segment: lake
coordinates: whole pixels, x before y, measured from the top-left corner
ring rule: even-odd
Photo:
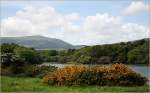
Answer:
[[[139,73],[144,76],[149,77],[150,75],[149,76],[150,69],[149,68],[150,66],[146,65],[128,65],[131,69],[138,73]],[[67,65],[72,65],[70,64],[62,64],[58,63],[60,64],[56,63],[51,63],[45,62],[47,63],[43,63],[43,65],[50,66],[48,65],[59,67],[57,68],[62,68]]]

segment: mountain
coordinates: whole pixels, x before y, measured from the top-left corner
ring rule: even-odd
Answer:
[[[79,49],[85,47],[87,47],[87,45],[76,45],[75,44],[74,49]]]
[[[72,45],[62,40],[53,38],[46,37],[38,35],[34,35],[36,36],[31,36],[15,37],[0,37],[0,44],[5,43],[13,43],[21,45],[21,46],[30,47],[40,50],[53,50],[51,49],[55,50],[59,50],[70,49],[79,49],[87,46],[85,45]],[[150,38],[146,38],[143,40],[148,41],[150,40]],[[133,40],[132,42],[134,42]]]
[[[43,36],[38,35],[34,36],[30,36],[16,37],[0,37],[1,43],[0,41],[1,45],[3,43],[13,43],[21,45],[27,47],[32,47],[36,49],[65,49],[74,48],[74,46],[66,42],[59,39],[45,37]]]

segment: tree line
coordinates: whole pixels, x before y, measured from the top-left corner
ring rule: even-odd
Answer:
[[[93,46],[89,46],[79,49],[71,49],[58,51],[56,50],[36,50],[32,48],[29,48],[17,45],[18,44],[1,44],[1,62],[6,65],[10,65],[11,64],[15,61],[26,62],[30,64],[39,64],[45,62],[49,62],[68,63],[72,63],[91,64],[109,64],[116,63],[135,64],[148,64],[149,62],[149,39],[143,39],[141,40],[129,42],[124,42],[113,44],[97,45]]]
[[[39,51],[40,54],[43,58],[45,62],[52,62],[69,63],[74,63],[91,64],[109,64],[116,63],[133,64],[148,64],[149,62],[149,39],[143,39],[141,40],[134,41],[128,42],[124,42],[113,44],[97,45],[93,46],[89,46],[79,49],[70,49],[61,51],[51,50],[47,50]]]

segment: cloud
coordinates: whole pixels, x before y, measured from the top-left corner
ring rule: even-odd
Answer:
[[[123,18],[119,16],[112,16],[106,13],[102,14],[98,13],[96,15],[90,16],[82,16],[78,13],[74,12],[68,14],[64,14],[57,12],[53,7],[47,6],[49,7],[26,7],[22,10],[18,11],[15,16],[9,17],[7,19],[3,19],[1,23],[2,25],[1,32],[1,36],[17,36],[38,35],[43,35],[49,37],[61,39],[68,42],[72,44],[81,44],[92,45],[99,44],[112,43],[116,42],[133,40],[148,37],[149,28],[144,26],[133,23],[123,23]]]
[[[148,37],[149,37],[149,33],[150,29],[147,27],[133,23],[123,23],[123,18],[118,16],[117,17],[109,15],[110,14],[97,14],[94,16],[87,16],[85,19],[83,27],[83,32],[84,30],[86,35],[85,37],[87,38],[86,41],[88,44],[96,44],[101,43],[99,44],[112,43],[126,41],[134,40],[143,38]],[[81,43],[84,43],[85,41],[84,42]]]
[[[2,36],[20,36],[28,35],[41,34],[45,34],[50,33],[51,35],[55,31],[61,33],[61,29],[70,27],[74,28],[72,24],[72,22],[76,21],[76,20],[80,19],[80,16],[76,13],[74,13],[63,15],[59,13],[57,13],[53,7],[43,7],[39,8],[35,7],[26,7],[22,10],[17,12],[16,15],[17,16],[9,17],[6,19],[2,19]],[[12,35],[12,31],[15,34],[13,35]],[[17,32],[21,32],[23,34],[21,34]]]
[[[144,3],[145,2],[139,1],[135,1],[137,2],[133,1],[127,8],[126,7],[123,13],[126,15],[129,15],[142,12],[143,11],[150,11],[150,9],[149,5]]]

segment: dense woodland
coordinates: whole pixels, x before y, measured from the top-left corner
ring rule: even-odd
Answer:
[[[141,40],[129,42],[123,43],[125,42],[113,44],[100,45],[92,46],[88,46],[77,50],[73,49],[71,49],[60,51],[53,50],[39,51],[42,58],[45,62],[52,62],[69,63],[74,63],[91,64],[109,64],[116,63],[133,64],[148,64],[149,62],[149,39],[143,39]]]
[[[71,49],[58,51],[56,50],[36,50],[32,48],[29,48],[17,45],[18,44],[3,44],[1,45],[2,61],[4,64],[9,65],[15,60],[25,61],[31,64],[38,64],[44,62],[49,62],[68,63],[72,63],[91,64],[109,64],[116,63],[135,64],[148,64],[149,62],[149,39],[141,39],[143,40],[139,40],[130,42],[124,42],[113,44],[99,45],[93,46],[89,46],[79,49]]]

